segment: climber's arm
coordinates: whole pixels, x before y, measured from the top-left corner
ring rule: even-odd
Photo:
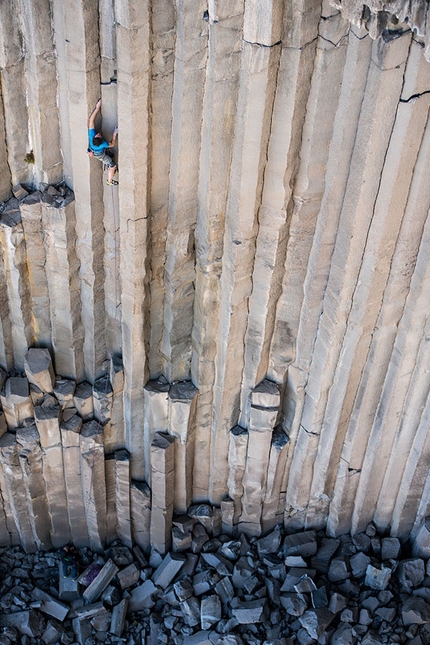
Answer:
[[[90,115],[88,123],[88,129],[95,129],[94,124],[95,118],[99,111],[101,106],[101,99],[99,99],[94,109]]]
[[[110,141],[109,147],[111,148],[115,146],[117,137],[118,129],[118,127],[117,126],[114,130],[111,142]]]

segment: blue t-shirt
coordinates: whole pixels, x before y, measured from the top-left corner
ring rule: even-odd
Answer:
[[[96,129],[89,129],[88,131],[89,143],[89,147],[95,152],[102,152],[105,148],[109,148],[110,146],[108,142],[106,140],[102,139],[100,140],[100,144],[96,146],[96,145],[93,144],[93,139],[96,133]]]

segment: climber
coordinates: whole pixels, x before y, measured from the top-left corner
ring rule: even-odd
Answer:
[[[66,546],[58,550],[58,554],[62,565],[62,572],[64,578],[71,578],[76,579],[78,576],[78,553],[76,549],[72,546]]]
[[[107,185],[118,185],[118,181],[112,179],[117,171],[117,165],[112,156],[112,154],[108,149],[114,147],[117,138],[118,128],[115,128],[113,134],[112,139],[110,143],[103,138],[101,134],[96,132],[94,125],[95,118],[101,107],[101,99],[99,99],[89,118],[88,127],[89,146],[87,150],[90,156],[93,156],[98,159],[103,163],[103,167],[108,169]]]

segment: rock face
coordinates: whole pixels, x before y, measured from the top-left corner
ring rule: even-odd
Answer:
[[[199,528],[191,537],[180,518],[192,508],[207,530],[258,538],[282,522],[289,531],[326,529],[332,538],[349,532],[361,534],[371,520],[391,538],[420,535],[414,555],[428,554],[428,538],[430,374],[429,367],[430,208],[429,43],[425,0],[382,2],[298,0],[198,0],[180,3],[169,0],[63,0],[12,0],[0,3],[0,544],[23,544],[29,552],[71,542],[100,551],[116,539],[147,548],[150,542],[162,554],[206,541]],[[108,140],[118,123],[118,145],[112,150],[119,167],[119,186],[107,186],[101,163],[86,154],[88,117],[100,94],[103,104],[96,125]],[[238,617],[264,617],[264,607],[236,607]],[[206,601],[204,627],[218,614],[217,601]],[[330,572],[331,579],[345,575],[345,563],[339,560]],[[303,620],[317,633],[319,617],[309,613]],[[396,543],[386,542],[380,548],[395,559]],[[385,574],[370,571],[368,579],[379,585]],[[366,567],[362,558],[353,561],[355,573]],[[195,620],[195,608],[188,606],[189,621]],[[351,638],[347,629],[336,638]]]

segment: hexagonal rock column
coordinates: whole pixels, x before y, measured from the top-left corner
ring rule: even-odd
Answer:
[[[97,421],[93,420],[84,424],[82,428],[80,441],[81,461],[81,476],[84,499],[84,506],[91,550],[101,551],[105,543],[106,535],[106,498],[105,465],[103,438],[103,428]]]
[[[60,146],[60,137],[59,118],[57,102],[57,86],[56,53],[54,48],[52,27],[51,4],[49,0],[21,0],[20,14],[25,44],[25,68],[26,94],[28,105],[29,119],[35,159],[34,170],[37,182],[43,181],[50,183],[58,182],[63,178],[62,157]]]
[[[6,382],[0,398],[7,425],[9,429],[13,429],[19,427],[24,423],[26,419],[33,418],[34,414],[33,405],[30,396],[29,384],[27,378],[19,377],[10,377]]]
[[[144,388],[143,394],[144,398],[144,432],[140,442],[135,444],[135,455],[132,456],[132,468],[133,478],[139,481],[144,479],[150,486],[151,482],[150,453],[150,449],[155,433],[167,431],[168,423],[169,409],[168,404],[169,400],[168,393],[171,386],[163,376],[158,379],[148,381]]]
[[[24,368],[28,381],[36,386],[45,393],[49,393],[53,391],[55,380],[55,376],[50,353],[48,349],[36,348],[29,349],[24,358]]]
[[[89,540],[86,519],[82,484],[81,469],[80,436],[82,425],[82,419],[78,415],[74,415],[67,421],[62,421],[60,426],[65,480],[66,486],[67,510],[72,542],[78,548],[89,545]]]
[[[115,480],[116,502],[117,530],[118,539],[123,543],[131,548],[132,544],[131,529],[130,487],[130,457],[129,452],[123,449],[115,452]]]
[[[148,552],[150,548],[151,505],[151,492],[149,486],[144,482],[140,482],[132,481],[130,489],[131,510],[132,536],[135,543],[144,551]]]
[[[22,24],[22,15],[18,3],[14,0],[7,2],[0,3],[0,67],[2,71],[2,101],[5,112],[4,126],[7,144],[7,163],[9,172],[6,174],[12,175],[12,186],[22,182],[32,182],[32,166],[24,161],[26,154],[30,152],[27,103],[25,73],[25,61],[23,49]]]
[[[121,356],[114,355],[111,357],[110,372],[110,382],[113,392],[113,394],[110,411],[109,438],[105,437],[105,451],[108,452],[110,450],[115,451],[125,446],[124,425],[123,397],[124,383],[124,369]]]
[[[231,531],[238,524],[241,508],[241,500],[243,493],[243,487],[242,482],[245,469],[249,434],[247,430],[237,425],[230,431],[230,439],[228,461],[229,466],[228,485],[228,492],[233,504],[233,514],[231,518]],[[228,507],[224,505],[225,510],[229,516]],[[226,516],[224,523],[229,523]]]
[[[148,378],[146,344],[149,335],[148,324],[149,295],[148,288],[149,277],[147,248],[149,191],[148,186],[149,175],[148,150],[150,139],[150,63],[151,49],[150,26],[150,3],[146,0],[115,0],[118,77],[118,106],[120,141],[118,162],[122,173],[118,192],[120,224],[120,262],[122,293],[121,301],[122,315],[122,347],[125,383],[124,394],[125,444],[133,459],[134,445],[143,432],[143,403],[142,390]],[[138,478],[132,462],[132,478]],[[139,139],[138,149],[133,143]]]
[[[21,467],[29,517],[34,539],[38,549],[47,550],[52,549],[51,533],[51,519],[47,496],[47,483],[45,477],[43,456],[39,433],[36,426],[32,425],[28,428],[17,429],[16,438],[21,448],[19,455],[19,461]]]
[[[262,527],[264,533],[283,521],[283,515],[285,504],[285,471],[288,454],[289,444],[289,437],[280,427],[276,427],[273,432],[270,449],[267,475],[266,490],[264,496],[262,515]]]
[[[4,336],[6,358],[11,358],[13,363],[9,367],[23,368],[24,355],[28,347],[32,345],[34,333],[31,306],[31,300],[28,277],[26,247],[18,200],[12,198],[7,203],[0,217],[0,246],[2,250],[5,285],[2,285],[3,297],[1,316]]]
[[[169,433],[178,439],[175,443],[175,480],[174,487],[175,495],[174,508],[177,513],[185,513],[192,501],[193,468],[194,464],[195,430],[195,413],[198,390],[190,380],[174,384],[169,391]]]
[[[70,537],[69,524],[67,510],[67,502],[60,428],[60,417],[61,409],[59,405],[47,406],[43,405],[35,406],[35,421],[40,437],[40,441],[43,451],[43,473],[46,484],[46,494],[52,527],[51,536],[53,546],[58,547],[68,543]]]
[[[171,530],[174,502],[175,473],[174,469],[175,449],[175,437],[159,431],[155,435],[151,445],[151,466],[152,500],[150,535],[151,546],[160,553],[163,554],[170,549],[171,539]]]
[[[0,455],[1,459],[0,478],[0,486],[2,493],[3,508],[6,520],[6,527],[9,534],[11,543],[15,545],[21,544],[26,551],[33,552],[37,550],[38,546],[35,540],[30,520],[25,488],[19,458],[20,446],[17,441],[16,435],[7,432],[0,440]]]
[[[261,518],[268,473],[269,460],[273,429],[279,412],[280,396],[278,386],[273,382],[264,379],[253,391],[251,397],[251,405],[249,435],[243,484],[242,510],[239,525],[241,531],[248,535],[261,535]]]
[[[41,193],[37,191],[20,200],[20,210],[21,214],[26,246],[32,313],[35,319],[35,341],[38,345],[51,348],[51,337],[52,333],[48,284],[46,272],[46,252],[44,242],[44,233],[42,223],[42,212]]]
[[[77,295],[81,291],[82,323],[86,333],[65,342],[66,346],[75,348],[76,353],[84,347],[75,375],[60,368],[56,360],[57,372],[64,376],[68,375],[80,381],[86,378],[92,381],[100,375],[102,364],[106,356],[105,330],[104,286],[105,278],[103,260],[104,252],[103,197],[102,166],[81,152],[87,148],[87,125],[88,117],[100,95],[99,9],[98,4],[83,0],[64,0],[52,3],[53,22],[56,33],[57,65],[60,80],[58,96],[60,107],[60,116],[64,118],[62,133],[62,145],[65,150],[65,163],[77,197],[75,208],[77,237],[66,248],[76,256],[76,274],[73,295]]]
[[[74,194],[70,190],[64,195],[51,193],[49,189],[42,196],[42,219],[46,257],[46,274],[48,283],[52,330],[52,341],[54,352],[56,372],[61,375],[78,381],[84,379],[84,356],[83,349],[85,332],[82,323],[82,307],[79,283],[79,263],[76,251],[77,239]]]

